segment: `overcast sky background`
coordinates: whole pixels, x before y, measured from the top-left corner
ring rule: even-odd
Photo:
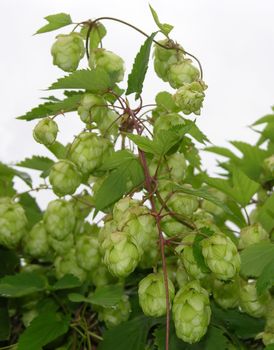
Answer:
[[[173,24],[175,28],[171,37],[180,43],[185,49],[198,57],[202,63],[204,75],[208,88],[202,114],[198,119],[198,124],[214,145],[228,145],[228,140],[238,139],[253,143],[258,136],[246,127],[254,121],[270,111],[270,106],[274,104],[274,2],[270,0],[197,0],[182,1],[176,0],[151,0],[150,2],[157,11],[161,21]],[[36,122],[17,121],[15,117],[23,114],[40,103],[39,97],[47,96],[47,92],[43,90],[64,73],[52,64],[50,49],[55,37],[59,33],[68,33],[70,27],[66,27],[56,32],[32,36],[35,31],[46,23],[42,17],[59,12],[70,13],[74,22],[78,22],[91,18],[106,16],[118,17],[138,26],[148,33],[156,30],[146,0],[102,0],[98,1],[78,0],[0,0],[0,39],[1,47],[0,66],[1,82],[0,86],[1,106],[0,129],[0,160],[6,162],[19,161],[32,154],[49,155],[45,148],[34,141],[32,137],[32,130]],[[108,34],[103,44],[107,49],[112,50],[124,58],[129,72],[134,58],[145,38],[132,30],[116,23],[104,21]],[[60,132],[58,139],[62,142],[67,142],[83,127],[77,116],[68,114],[66,118],[58,117]],[[145,103],[152,103],[156,92],[164,89],[171,91],[169,85],[161,82],[150,70],[145,83],[144,98]],[[203,154],[205,167],[214,170],[214,160],[209,155]]]

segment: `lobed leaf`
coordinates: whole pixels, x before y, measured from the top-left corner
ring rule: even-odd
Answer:
[[[68,25],[72,24],[72,20],[69,14],[63,13],[57,13],[59,14],[50,15],[46,17],[44,17],[48,22],[49,23],[39,29],[35,34],[39,34],[49,32],[63,27]]]

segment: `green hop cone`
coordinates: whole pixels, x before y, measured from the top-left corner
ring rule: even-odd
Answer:
[[[170,179],[171,179],[177,182],[181,181],[184,179],[187,166],[184,154],[182,153],[175,153],[167,157],[167,167],[168,165]]]
[[[238,249],[243,249],[253,244],[258,243],[262,241],[269,241],[269,236],[268,234],[259,223],[251,225],[245,227],[241,229],[240,234]]]
[[[140,260],[141,256],[139,248],[136,242],[128,233],[124,232],[117,232],[110,233],[103,243],[102,247],[104,251],[104,255],[103,260],[105,264],[113,275],[119,277],[125,277],[132,273],[138,264]]]
[[[23,208],[20,204],[15,202],[10,198],[6,197],[2,197],[0,200],[0,244],[8,248],[12,249],[16,247],[24,235],[26,230],[27,223],[27,219]]]
[[[23,246],[24,252],[32,257],[37,258],[43,257],[47,255],[49,252],[48,235],[46,229],[45,229],[43,221],[40,221],[34,225],[30,231],[26,233],[23,239]]]
[[[139,283],[138,289],[139,303],[143,311],[146,316],[154,317],[158,317],[162,316],[166,314],[166,294],[165,290],[164,277],[163,273],[151,273],[141,280]],[[171,305],[175,292],[174,286],[170,279],[168,279],[169,301]]]
[[[195,238],[195,234],[189,234],[184,238],[182,242],[182,246],[178,246],[177,250],[180,255],[180,259],[183,264],[183,265],[189,276],[195,279],[201,279],[207,276],[207,273],[202,271],[202,270],[198,265],[194,256],[192,244],[193,244]]]
[[[33,131],[33,136],[36,141],[46,146],[50,146],[51,145],[55,142],[58,132],[58,127],[57,123],[53,120],[51,118],[47,117],[48,118],[44,118],[38,122]]]
[[[57,39],[53,45],[51,49],[51,53],[53,57],[53,64],[57,66],[61,69],[67,72],[72,72],[76,70],[78,66],[81,59],[84,55],[85,51],[83,40],[80,34],[74,32],[66,35],[59,35],[55,38]]]
[[[207,200],[203,200],[202,203],[201,207],[206,211],[212,214],[212,215],[219,216],[223,214],[225,214],[224,213],[223,209],[219,206]],[[226,200],[227,196],[222,192],[214,188],[207,188],[207,190],[211,195],[215,197],[219,200],[224,203]]]
[[[221,281],[217,279],[214,279],[213,284],[212,290],[214,299],[218,305],[225,309],[238,307],[239,301],[239,283],[238,279],[227,281]]]
[[[116,202],[113,208],[113,219],[116,223],[118,229],[122,229],[129,221],[136,218],[140,215],[143,214],[147,214],[148,210],[143,206],[141,205],[140,201],[131,198],[126,196],[118,201],[119,202]]]
[[[99,320],[105,322],[107,328],[112,328],[117,326],[123,322],[127,321],[129,318],[131,310],[131,306],[127,295],[123,295],[120,301],[115,306],[106,308],[107,307],[100,308],[99,311],[98,316]]]
[[[88,193],[89,192],[85,190],[80,193],[81,194],[76,195],[75,194],[71,200],[72,204],[73,202],[75,213],[77,218],[81,219],[85,219],[90,213],[92,209],[94,204],[92,196]]]
[[[97,288],[105,286],[117,282],[117,281],[113,275],[111,274],[110,273],[106,266],[105,266],[102,264],[101,264],[95,268],[91,271],[90,276],[92,282]]]
[[[155,120],[153,131],[155,136],[157,134],[162,130],[168,130],[177,125],[184,125],[185,123],[184,119],[178,114],[176,113],[169,113],[171,114],[162,115]]]
[[[49,181],[52,186],[53,191],[56,195],[61,196],[68,195],[68,194],[72,195],[74,193],[81,183],[81,175],[78,170],[75,164],[68,160],[60,160],[52,166],[50,172],[49,177]]]
[[[101,68],[105,70],[109,75],[113,81],[118,82],[122,81],[124,77],[125,68],[123,59],[121,57],[110,51],[101,48],[99,49],[95,49],[91,52],[89,60],[89,64],[90,68]]]
[[[189,276],[184,266],[181,261],[182,260],[178,260],[178,266],[176,272],[176,282],[179,287],[180,288],[184,286],[185,284],[189,282]]]
[[[76,239],[76,247],[75,245],[76,253],[76,259],[79,266],[85,270],[90,271],[99,265],[101,261],[101,256],[99,251],[99,247],[98,238],[96,235],[92,234],[82,234],[84,235],[77,236]]]
[[[96,123],[99,130],[100,130],[101,134],[105,136],[110,135],[114,135],[116,136],[118,132],[118,121],[120,118],[118,114],[114,111],[109,109],[106,109],[104,114],[103,117],[95,117],[94,119]]]
[[[241,280],[240,286],[239,297],[239,301],[241,310],[249,315],[253,317],[259,318],[264,316],[267,310],[268,305],[271,299],[269,292],[265,292],[259,296],[257,293],[256,285],[256,281],[252,281],[246,282],[248,281]]]
[[[271,156],[265,159],[264,158],[263,165],[263,166],[267,173],[273,177],[274,177],[274,155],[271,155]]]
[[[170,215],[164,215],[167,213],[164,211],[162,212],[164,216],[161,220],[161,228],[166,235],[170,237],[176,237],[174,236],[183,237],[190,233],[191,231],[189,228],[182,223],[180,222]]]
[[[192,216],[192,215],[197,209],[199,205],[199,203],[197,197],[183,193],[175,193],[168,199],[167,204],[170,209],[175,212],[182,215],[187,216]]]
[[[89,132],[84,132],[77,136],[77,137],[72,144],[70,150],[70,160],[77,165],[77,166],[84,175],[90,175],[94,170],[102,165],[106,156],[110,155],[113,148],[111,144],[108,140],[93,133]]]
[[[201,241],[202,251],[206,264],[213,273],[215,274],[216,278],[223,280],[227,280],[231,279],[239,272],[240,268],[240,258],[239,254],[235,245],[229,237],[222,234],[214,234],[211,236]]]
[[[103,117],[106,112],[107,108],[105,107],[106,103],[105,99],[98,95],[97,95],[90,93],[85,93],[82,98],[80,102],[80,104],[78,108],[78,113],[81,119],[84,123],[92,123],[96,117],[103,118]]]
[[[64,255],[62,256],[57,256],[54,262],[55,270],[56,275],[57,279],[60,279],[66,275],[71,274],[78,278],[81,282],[84,282],[87,276],[86,272],[80,267],[77,263],[75,252],[75,249],[72,249]]]
[[[189,59],[184,59],[184,60],[178,63],[170,65],[168,69],[167,76],[169,82],[172,87],[177,89],[187,83],[191,84],[193,82],[199,79],[200,73],[198,69],[193,65],[191,60]]]
[[[74,246],[75,245],[74,241],[74,237],[72,233],[70,233],[64,238],[60,240],[55,238],[50,235],[48,235],[48,243],[49,245],[57,255],[61,255],[61,256],[68,253]]]
[[[262,340],[265,346],[266,345],[274,344],[274,308],[273,297],[272,299],[268,306],[267,311],[265,315],[266,319],[266,323],[264,331],[262,335]]]
[[[205,97],[204,90],[208,87],[201,81],[193,81],[195,82],[185,84],[179,88],[173,97],[176,105],[177,105],[184,114],[188,115],[192,113],[199,115],[201,109],[203,105],[204,97]]]
[[[44,224],[46,229],[50,236],[58,240],[62,240],[63,239],[73,232],[75,225],[76,220],[75,215],[73,203],[58,199],[49,203],[44,215]]]
[[[175,326],[176,333],[179,338],[186,342],[191,344],[199,341],[205,334],[210,321],[211,313],[210,305],[209,296],[207,291],[201,287],[198,281],[191,281],[179,290],[175,296],[172,309],[173,313],[173,318]]]

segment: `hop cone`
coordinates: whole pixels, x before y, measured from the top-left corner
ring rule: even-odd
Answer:
[[[96,235],[92,234],[82,234],[84,235],[77,236],[76,239],[76,259],[79,266],[85,270],[90,271],[99,265],[101,261],[101,256],[99,252],[99,247],[98,238]]]
[[[50,118],[45,118],[41,120],[40,120],[33,130],[33,136],[35,140],[39,143],[43,144],[46,146],[52,145],[55,141],[57,136],[58,130],[58,126],[55,121]]]
[[[169,215],[165,215],[161,220],[161,227],[163,231],[167,236],[172,237],[176,236],[183,237],[190,233],[191,231],[189,228],[177,220],[173,217]],[[165,210],[164,212],[163,210],[163,215],[166,214]]]
[[[65,276],[65,275],[70,274],[74,275],[76,277],[82,282],[86,279],[87,275],[85,271],[80,267],[78,266],[75,254],[75,249],[71,249],[69,252],[62,256],[57,256],[54,262],[56,276],[59,280],[60,279]]]
[[[264,331],[262,335],[262,338],[264,345],[268,346],[266,345],[274,344],[274,306],[273,299],[272,299],[268,306],[268,308],[265,316],[266,318],[266,323]]]
[[[108,268],[111,273],[115,276],[120,277],[125,277],[134,271],[140,260],[140,253],[138,245],[135,241],[128,233],[124,232],[119,232],[117,231],[109,235],[103,243],[102,247],[104,251],[104,262]]]
[[[23,236],[25,232],[27,223],[27,219],[24,210],[20,204],[16,203],[10,198],[6,197],[2,197],[0,200],[0,244],[6,247],[11,249],[15,248]]]
[[[78,108],[78,113],[80,116],[81,120],[85,123],[91,123],[93,122],[95,118],[103,118],[104,114],[106,114],[107,108],[103,106],[107,105],[106,104],[106,101],[101,96],[89,93],[85,93],[87,94],[84,94],[80,102],[80,106]]]
[[[57,199],[49,203],[44,215],[44,221],[45,227],[50,236],[58,240],[62,240],[63,239],[73,232],[76,220],[75,215],[73,204],[69,202],[59,199]]]
[[[247,282],[247,281],[242,280],[240,286],[240,293],[239,291],[240,300],[239,298],[241,310],[251,316],[259,318],[260,317],[264,316],[267,310],[268,303],[270,302],[271,298],[269,292],[265,292],[259,296],[257,293],[256,285],[256,281]]]
[[[70,150],[70,157],[71,161],[75,163],[80,170],[84,175],[89,175],[104,162],[105,156],[109,155],[112,149],[112,147],[108,140],[90,132],[86,132],[80,134],[75,140],[72,144]]]
[[[205,98],[204,90],[206,89],[206,85],[203,82],[199,81],[200,82],[195,81],[194,82],[185,84],[179,88],[173,97],[176,105],[177,105],[184,114],[188,115],[192,113],[199,115],[203,104],[204,96]]]
[[[197,197],[183,193],[176,193],[171,196],[171,197],[167,202],[168,207],[173,211],[179,214],[186,216],[192,216],[192,215],[197,209],[199,205],[199,203]]]
[[[112,307],[105,308],[100,308],[98,315],[99,320],[104,321],[106,325],[107,328],[112,328],[119,325],[121,323],[127,321],[130,315],[131,310],[131,306],[127,295],[123,295],[123,296],[119,302],[119,303]]]
[[[81,183],[81,176],[75,164],[70,161],[66,160],[61,160],[54,164],[50,170],[49,179],[51,185],[54,193],[59,196],[65,196],[63,195],[73,194]]]
[[[141,205],[140,201],[133,199],[129,197],[124,197],[116,203],[115,204],[113,210],[113,218],[116,223],[118,228],[121,229],[131,220],[136,218],[140,215],[148,212],[146,207],[141,206]]]
[[[223,280],[227,280],[232,278],[239,272],[240,266],[240,257],[238,253],[237,248],[230,238],[224,235],[220,234],[215,234],[201,241],[202,253],[205,259],[205,262],[209,268],[215,275],[219,279]]]
[[[30,231],[25,234],[23,241],[23,247],[25,252],[31,256],[35,258],[39,258],[44,256],[48,254],[50,249],[48,243],[47,232],[42,221],[40,221],[34,225]]]
[[[154,128],[153,129],[154,135],[158,134],[161,130],[167,130],[177,125],[184,125],[185,123],[184,119],[178,114],[176,113],[169,113],[171,114],[163,115],[157,118],[154,124]]]
[[[177,64],[173,64],[169,67],[167,75],[168,80],[170,84],[173,88],[179,88],[185,84],[187,83],[190,84],[195,81],[199,79],[200,73],[198,69],[194,66],[193,65],[191,60],[189,59],[185,59]]]
[[[178,266],[176,272],[176,281],[179,288],[183,287],[185,284],[189,282],[189,276],[184,266],[181,261],[182,260],[178,260]]]
[[[102,264],[101,264],[92,270],[90,275],[92,282],[97,288],[100,287],[115,283],[116,282],[117,282],[114,276],[111,274],[110,273],[106,266],[105,266]]]
[[[239,246],[238,244],[239,249],[243,249],[253,244],[258,243],[262,241],[269,241],[269,236],[268,234],[259,223],[258,223],[243,228],[240,232]]]
[[[185,158],[183,153],[175,153],[167,157],[167,163],[169,170],[170,179],[171,179],[177,182],[181,181],[184,179],[187,166]]]
[[[125,69],[124,66],[124,62],[122,58],[114,53],[110,51],[108,51],[104,49],[97,49],[93,50],[90,56],[89,63],[90,68],[101,68],[103,69],[109,74],[113,81],[118,82],[122,81],[124,76]]]
[[[172,311],[173,311],[173,317],[177,336],[184,341],[191,344],[199,341],[205,334],[207,330],[208,325],[210,321],[211,313],[210,305],[209,296],[207,291],[201,287],[197,281],[192,281],[187,284],[178,291],[174,299]]]
[[[215,279],[213,283],[213,287],[212,290],[214,299],[218,305],[219,304],[223,309],[233,308],[237,307],[239,303],[239,283],[238,279],[233,280],[229,281],[221,281],[217,279]]]
[[[203,200],[202,203],[202,209],[216,216],[221,215],[224,213],[223,209],[219,206],[209,201],[205,200]],[[225,202],[226,198],[227,198],[225,194],[222,192],[214,188],[208,188],[207,191],[222,202]]]
[[[158,317],[162,316],[166,314],[166,296],[164,280],[164,275],[161,273],[151,273],[144,278],[139,282],[138,293],[139,299],[139,303],[145,315],[152,317]],[[175,291],[173,284],[170,279],[168,279],[169,295],[169,302],[171,303],[174,297]]]
[[[76,70],[81,59],[84,55],[85,51],[83,40],[80,34],[74,32],[67,35],[58,35],[56,41],[53,45],[51,49],[51,53],[53,57],[53,64],[57,66],[61,69],[67,72],[72,72]]]
[[[264,168],[267,172],[269,174],[273,177],[274,175],[274,155],[271,156],[265,159],[264,160],[263,164]]]
[[[74,246],[74,237],[72,233],[70,233],[64,238],[60,240],[55,238],[50,235],[48,235],[48,242],[49,246],[53,249],[56,254],[59,255],[63,256],[63,255],[68,253]]]
[[[115,220],[110,220],[105,222],[103,227],[101,227],[98,235],[98,239],[100,247],[100,250],[102,250],[102,243],[108,238],[110,234],[116,231],[117,231],[117,223],[113,221]]]

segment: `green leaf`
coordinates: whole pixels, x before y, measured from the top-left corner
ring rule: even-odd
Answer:
[[[270,115],[266,115],[262,117],[252,124],[252,126],[259,125],[265,123],[274,122],[274,114],[268,114]]]
[[[203,149],[205,151],[214,153],[222,156],[228,158],[235,160],[239,160],[239,158],[232,153],[228,148],[215,146],[210,146],[212,147],[207,147]]]
[[[92,93],[101,94],[105,92],[114,85],[111,81],[109,76],[106,71],[100,68],[92,69],[91,70],[87,69],[78,70],[62,78],[58,79],[58,81],[52,84],[49,88],[50,90],[57,89],[83,89],[87,90]]]
[[[127,133],[127,137],[135,143],[138,147],[140,149],[148,153],[150,153],[155,154],[155,150],[153,141],[152,141],[146,137],[138,135],[128,134]]]
[[[0,342],[9,339],[11,330],[10,317],[9,319],[8,305],[6,299],[2,298],[0,298]]]
[[[107,33],[106,29],[102,24],[97,22],[92,28],[90,32],[89,41],[89,49],[90,51],[98,47],[102,39],[106,34]]]
[[[14,274],[16,270],[19,266],[20,264],[20,260],[18,256],[15,251],[11,250],[9,250],[1,246],[0,247],[0,267],[1,265],[0,273],[0,277],[2,277],[6,275],[10,275]]]
[[[195,121],[194,122],[190,120],[186,119],[184,119],[186,126],[189,126],[188,134],[189,134],[195,139],[199,142],[205,144],[205,142],[209,142],[209,141],[207,137],[198,127]]]
[[[267,290],[271,288],[274,284],[274,256],[273,258],[270,262],[270,263],[265,266],[258,279],[257,280],[256,285],[257,291],[259,295],[263,293]]]
[[[272,194],[265,202],[260,208],[259,206],[258,215],[258,219],[266,231],[267,230],[269,233],[274,227],[274,194]]]
[[[162,108],[168,113],[173,112],[177,113],[176,112],[180,111],[180,108],[177,106],[176,105],[172,96],[172,94],[166,91],[162,91],[157,94],[155,99],[157,106],[161,107]]]
[[[10,276],[6,276],[0,279],[0,294],[4,297],[12,297],[16,298],[31,294],[37,292],[45,290],[47,286],[47,280],[42,276],[37,273],[33,272],[24,272],[14,275]]]
[[[158,16],[156,12],[152,7],[153,6],[149,5],[150,9],[151,12],[154,20],[156,24],[161,31],[164,35],[168,36],[168,35],[174,27],[172,25],[164,23],[160,23]]]
[[[52,116],[65,113],[70,112],[77,110],[81,99],[83,95],[83,92],[79,91],[77,91],[77,92],[69,96],[63,100],[61,101],[57,100],[56,102],[47,102],[36,107],[31,110],[24,115],[17,117],[17,119],[30,121],[36,119],[40,119],[45,117]]]
[[[54,290],[57,290],[70,289],[78,287],[82,285],[81,281],[76,277],[74,275],[68,274],[70,275],[66,275],[59,280],[51,287],[53,291]]]
[[[130,191],[134,188],[140,185],[144,180],[144,175],[142,167],[138,159],[130,159],[122,163],[117,169],[113,170],[103,183],[96,194],[94,199],[95,201],[95,206],[97,210],[102,210],[107,207],[114,203],[121,198],[125,193]]]
[[[235,332],[238,337],[244,339],[254,338],[257,334],[263,331],[266,322],[262,319],[254,318],[244,313],[242,313],[237,309],[231,309],[225,310],[212,303],[211,305],[212,313],[212,320],[216,325],[216,323],[222,325],[227,329],[231,331]]]
[[[152,33],[150,37],[146,39],[146,40],[142,46],[141,46],[140,50],[136,56],[135,59],[131,72],[128,77],[128,85],[126,93],[126,95],[128,95],[132,93],[136,93],[136,97],[134,98],[138,99],[142,92],[143,86],[143,84],[148,67],[149,60],[152,43],[154,38],[157,33]]]
[[[274,263],[274,244],[267,242],[262,242],[253,244],[244,249],[241,253],[241,274],[245,276],[252,277],[259,277],[262,273],[265,267],[272,262]]]
[[[64,317],[59,314],[55,312],[50,311],[48,312],[40,313],[31,323],[29,327],[22,334],[19,339],[18,346],[18,350],[42,350],[43,347],[54,340],[60,336],[65,334],[68,332],[70,319],[68,317]]]
[[[173,322],[171,322],[170,327],[170,337],[169,350],[186,350],[189,345],[181,340],[176,336],[175,329]],[[154,332],[155,340],[155,344],[158,350],[164,350],[166,349],[165,345],[166,333],[166,329],[165,325],[160,325]]]
[[[48,22],[49,23],[39,29],[35,34],[39,34],[52,31],[63,27],[69,25],[73,23],[69,14],[61,13],[57,13],[59,14],[50,15],[46,17],[44,17]]]
[[[48,146],[46,146],[50,152],[51,151],[58,159],[65,159],[67,155],[67,148],[59,142],[57,141],[55,141],[52,145]]]
[[[104,163],[100,168],[100,170],[104,171],[108,170],[112,170],[118,167],[124,163],[129,161],[133,159],[137,159],[135,155],[131,152],[127,150],[120,150],[116,152],[115,152],[105,159]]]
[[[126,322],[124,322],[116,327],[108,330],[103,334],[103,341],[99,344],[98,350],[111,350],[115,349],[124,350],[144,350],[148,333],[150,328],[152,324],[152,320],[143,316],[141,316]]]
[[[41,210],[38,205],[35,198],[34,198],[28,193],[22,193],[20,196],[19,201],[20,203],[24,208],[28,221],[28,227],[29,229],[39,221],[42,220],[43,215]]]
[[[17,166],[37,170],[44,171],[48,170],[54,163],[54,161],[47,157],[41,156],[32,156],[31,158],[27,158],[20,162],[15,165]]]
[[[22,180],[30,187],[32,187],[32,180],[30,176],[27,173],[19,171],[13,168],[8,166],[1,162],[0,163],[0,176],[10,177],[12,178],[16,176],[20,178]]]
[[[271,345],[267,345],[264,349],[265,350],[274,350],[274,344],[269,344]]]

